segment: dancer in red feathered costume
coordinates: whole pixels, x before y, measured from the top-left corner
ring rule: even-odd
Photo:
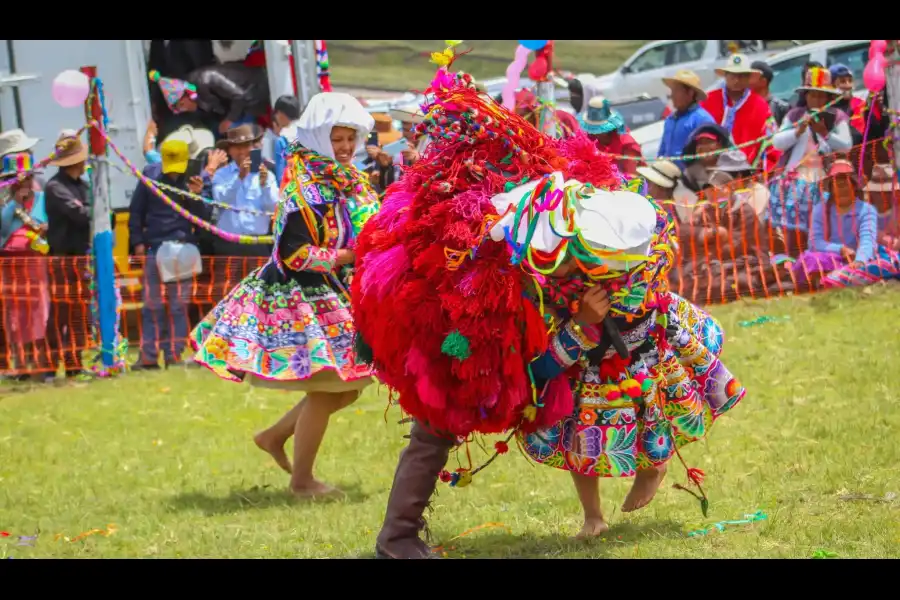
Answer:
[[[442,68],[429,91],[435,97],[421,126],[433,140],[422,160],[408,168],[403,179],[389,188],[380,214],[364,229],[358,240],[358,270],[352,285],[353,310],[362,340],[374,351],[380,379],[398,393],[400,406],[417,420],[395,476],[386,522],[378,541],[379,555],[394,557],[426,557],[431,551],[418,536],[424,512],[449,453],[457,440],[473,433],[498,433],[521,427],[531,430],[551,425],[573,411],[572,400],[543,407],[530,423],[522,416],[533,400],[527,367],[531,360],[548,349],[547,327],[535,305],[523,299],[529,279],[511,265],[506,244],[484,244],[477,249],[477,260],[464,261],[484,237],[486,224],[498,215],[489,200],[510,185],[557,171],[608,190],[619,185],[610,164],[583,133],[558,141],[541,134],[523,119],[478,94],[468,75],[453,76]]]

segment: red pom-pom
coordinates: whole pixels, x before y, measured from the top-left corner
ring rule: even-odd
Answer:
[[[495,443],[495,449],[498,454],[506,454],[509,450],[508,444],[504,441],[499,441]]]
[[[452,479],[452,474],[446,470],[442,470],[439,474],[439,477],[442,482],[447,483],[451,481]]]
[[[612,390],[606,393],[606,400],[610,401],[614,401],[620,398],[621,398],[622,394],[621,391],[617,390]]]
[[[640,387],[629,387],[625,392],[629,397],[635,399],[641,396],[642,392]]]

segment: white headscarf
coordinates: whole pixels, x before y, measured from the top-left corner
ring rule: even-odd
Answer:
[[[360,151],[365,145],[368,136],[374,127],[374,119],[354,97],[348,94],[333,92],[322,92],[312,98],[297,123],[296,141],[308,149],[333,159],[335,158],[331,140],[331,129],[336,126],[351,128],[357,130],[357,143],[356,152]]]

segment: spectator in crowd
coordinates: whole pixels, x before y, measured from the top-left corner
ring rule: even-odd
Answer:
[[[854,76],[850,68],[843,64],[834,64],[829,69],[834,87],[842,94],[840,98],[833,106],[844,112],[849,118],[850,130],[854,146],[862,144],[866,124],[862,115],[865,104],[864,100],[853,95],[854,87]]]
[[[30,150],[38,140],[29,138],[20,130],[5,133],[2,155],[0,169],[0,182],[15,181],[11,185],[2,189],[3,199],[0,204],[0,258],[35,257],[46,255],[49,249],[46,241],[47,221],[43,192],[38,190],[35,181],[33,156]],[[3,262],[0,274],[0,282],[5,282],[14,293],[9,297],[0,297],[0,311],[2,315],[0,347],[0,369],[7,371],[12,365],[9,359],[13,357],[17,371],[28,368],[29,359],[33,359],[33,367],[47,368],[47,357],[37,343],[45,338],[50,306],[50,299],[47,266],[44,262],[7,260]],[[9,138],[8,133],[21,132],[17,139]],[[24,380],[29,376],[22,374],[14,378]]]
[[[770,66],[764,61],[756,61],[751,64],[751,69],[758,72],[751,77],[751,90],[767,101],[769,105],[771,116],[774,122],[774,130],[781,126],[784,117],[791,108],[789,103],[772,95],[770,89],[770,85],[774,77],[774,73]]]
[[[665,208],[676,222],[676,228],[680,217],[677,213],[673,197],[674,190],[681,176],[681,170],[676,163],[666,160],[658,160],[644,166],[637,167],[636,172],[647,181],[647,195]]]
[[[680,156],[691,134],[701,125],[714,123],[712,116],[698,104],[708,96],[702,88],[699,77],[691,70],[680,70],[671,78],[663,78],[663,82],[670,90],[670,97],[675,111],[665,119],[664,129],[658,152],[659,157]],[[679,160],[675,163],[683,169],[684,162]]]
[[[265,164],[260,165],[258,172],[251,172],[251,154],[264,135],[257,125],[245,124],[228,130],[225,138],[217,143],[218,148],[225,149],[231,159],[230,163],[218,169],[213,179],[213,197],[219,203],[228,206],[235,210],[222,210],[216,225],[228,233],[250,236],[264,236],[270,233],[271,216],[278,198],[278,186]],[[271,249],[269,244],[243,244],[231,242],[218,238],[215,242],[215,254],[221,256],[269,256]]]
[[[802,86],[806,80],[809,69],[814,68],[825,68],[822,64],[817,61],[810,61],[805,64],[801,71],[799,84]],[[801,90],[797,92],[797,97],[795,101],[792,105],[792,108],[802,107],[806,108],[806,95],[804,91]]]
[[[404,166],[410,166],[417,162],[427,147],[427,136],[417,135],[414,127],[425,119],[418,105],[408,105],[392,110],[390,113],[393,118],[401,122],[402,132],[410,147],[402,152]]]
[[[161,349],[167,366],[180,364],[188,331],[186,306],[190,289],[190,280],[163,281],[156,255],[167,245],[174,251],[177,245],[196,245],[197,239],[193,224],[166,204],[145,185],[138,185],[133,193],[129,210],[129,233],[136,256],[146,256],[144,267],[141,354],[133,369],[159,369],[159,354]],[[190,159],[189,143],[179,139],[167,139],[160,147],[161,163],[145,166],[143,173],[146,178],[198,194],[209,181],[208,173],[186,179],[186,173]],[[166,192],[170,197],[197,217],[207,220],[209,216],[206,204]],[[167,305],[171,321],[165,315]],[[167,302],[163,301],[163,286]]]
[[[814,208],[811,231],[810,250],[803,253],[794,265],[793,270],[796,278],[805,277],[824,287],[840,287],[852,285],[870,284],[882,279],[894,279],[900,277],[900,257],[893,251],[877,244],[877,215],[873,206],[861,199],[862,195],[853,165],[849,161],[840,159],[833,162],[823,186],[826,198]]]
[[[164,77],[185,81],[192,71],[201,67],[214,64],[216,60],[213,51],[212,40],[181,39],[183,40],[151,40],[147,72],[157,71]],[[200,125],[204,115],[197,113],[174,113],[165,96],[165,90],[159,86],[150,85],[151,115],[158,128],[158,139],[164,139],[171,132],[185,124]]]
[[[280,187],[286,164],[286,158],[289,145],[294,142],[297,136],[297,123],[301,114],[301,108],[299,99],[292,95],[283,95],[276,100],[273,109],[273,121],[275,132],[278,136],[275,143],[274,172],[276,184]]]
[[[712,91],[702,105],[714,119],[719,124],[728,132],[735,144],[739,145],[765,137],[767,130],[767,124],[771,114],[768,102],[761,96],[752,92],[750,88],[751,76],[760,73],[751,67],[748,58],[741,54],[734,54],[729,58],[725,67],[716,70],[716,74],[724,78],[724,86]],[[761,149],[761,142],[741,148],[751,165],[756,161]],[[772,156],[767,158],[773,165],[776,158]]]
[[[808,69],[806,82],[798,91],[804,92],[806,97],[806,107],[793,108],[786,116],[780,130],[772,139],[772,145],[783,153],[778,165],[783,168],[784,176],[773,184],[772,197],[769,217],[773,226],[779,228],[787,254],[794,254],[806,249],[810,212],[815,204],[820,201],[819,182],[826,174],[825,159],[834,153],[848,151],[852,144],[847,115],[834,107],[812,116],[829,102],[839,96],[840,92],[833,87],[829,70],[818,67]]]
[[[257,120],[268,115],[270,99],[267,74],[266,70],[232,62],[230,63],[202,67],[190,73],[187,79],[196,87],[196,101],[199,108],[221,120],[218,131],[223,134],[230,129],[243,124],[256,124]]]
[[[90,226],[89,187],[84,178],[88,149],[80,138],[64,131],[56,143],[56,158],[49,164],[58,168],[57,173],[47,182],[44,198],[48,222],[47,238],[50,255],[61,259],[50,263],[51,294],[56,300],[51,305],[47,337],[52,367],[56,368],[62,359],[67,379],[76,377],[82,373],[83,367],[81,352],[87,345],[87,321],[73,318],[76,305],[73,290],[87,287],[85,276],[86,262],[81,263],[73,257],[86,257],[90,251]]]
[[[370,142],[374,141],[377,146],[373,153],[371,144],[367,146],[368,158],[365,170],[369,177],[369,181],[379,196],[395,181],[400,178],[400,165],[403,159],[400,153],[396,161],[392,155],[385,152],[385,148],[403,139],[403,134],[394,127],[392,118],[389,114],[381,113],[372,113],[375,125],[375,130],[370,136]],[[375,139],[371,139],[374,134]]]
[[[693,192],[698,192],[710,185],[709,176],[717,164],[719,151],[735,147],[733,141],[725,128],[717,124],[713,123],[699,126],[695,131],[691,133],[683,149],[684,160],[683,181],[686,187]]]
[[[612,158],[620,173],[628,178],[634,177],[642,155],[640,146],[629,133],[621,114],[611,108],[609,101],[603,96],[594,96],[590,100],[586,109],[578,118],[578,122],[581,127],[595,143],[601,152],[619,156],[632,156],[638,159],[618,158]]]
[[[541,112],[542,108],[538,98],[532,91],[525,89],[520,89],[515,96],[515,104],[516,112],[534,126],[540,129]],[[553,114],[557,124],[557,134],[561,137],[567,137],[578,130],[578,120],[571,114],[562,110],[555,110]]]

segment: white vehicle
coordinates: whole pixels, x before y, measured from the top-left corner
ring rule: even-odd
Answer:
[[[579,79],[589,82],[599,92],[614,102],[620,99],[647,94],[652,97],[667,97],[668,89],[662,82],[662,77],[670,77],[678,70],[689,69],[697,73],[704,87],[711,85],[716,79],[715,70],[724,64],[731,51],[730,47],[736,43],[740,51],[752,60],[763,59],[778,52],[768,48],[768,43],[777,40],[659,40],[647,44],[634,53],[617,71],[602,76],[578,75]]]
[[[864,89],[863,78],[863,71],[868,61],[868,54],[871,40],[825,40],[791,49],[780,53],[766,60],[773,71],[773,79],[770,85],[770,91],[774,96],[792,103],[796,100],[795,89],[800,86],[803,67],[808,63],[814,61],[828,67],[838,63],[847,65],[854,73],[855,92]]]

